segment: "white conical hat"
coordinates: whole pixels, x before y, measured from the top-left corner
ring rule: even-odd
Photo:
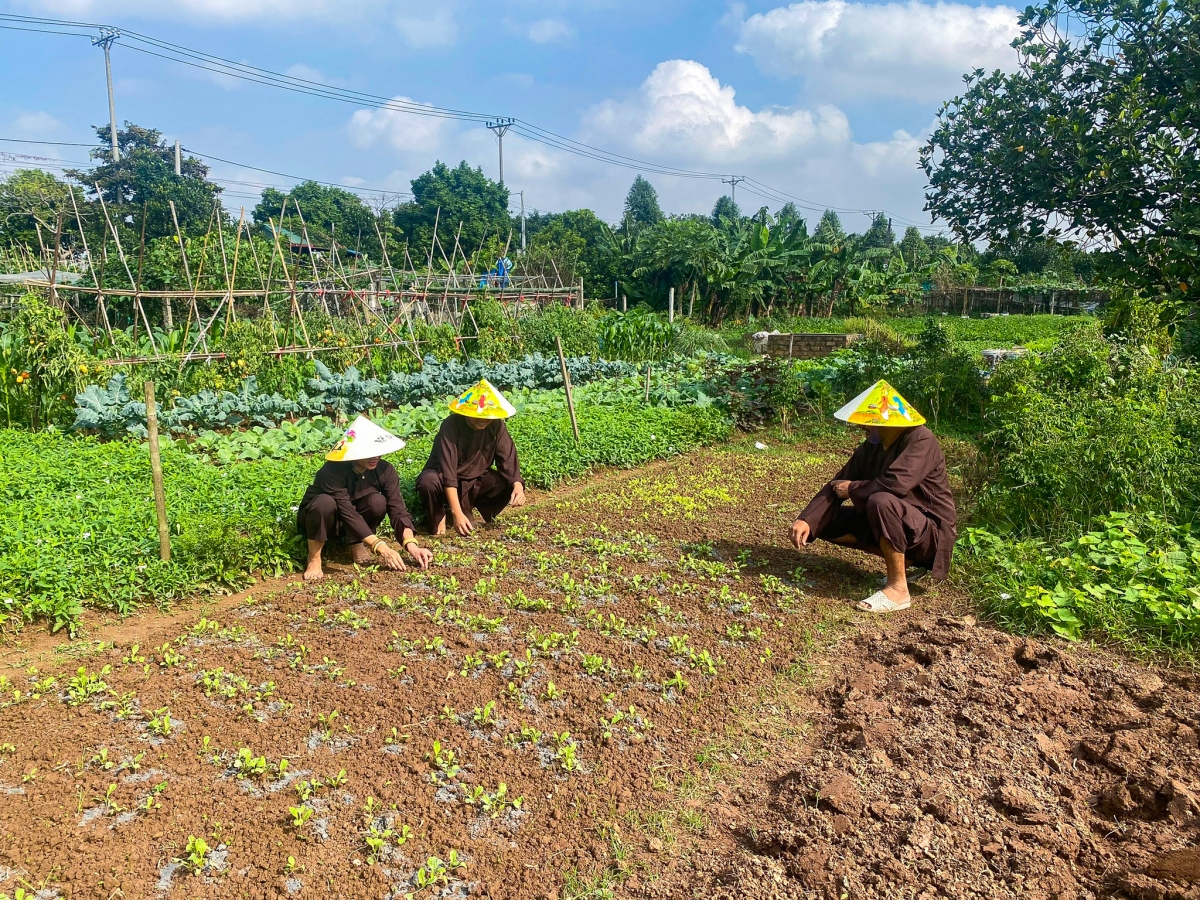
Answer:
[[[325,457],[330,461],[356,461],[385,455],[402,449],[406,446],[403,440],[360,415],[352,422],[341,440]]]

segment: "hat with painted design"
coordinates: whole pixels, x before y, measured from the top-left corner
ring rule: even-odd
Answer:
[[[505,419],[516,414],[516,409],[486,378],[481,380],[448,404],[451,412],[473,418],[488,419]]]
[[[918,412],[886,381],[880,380],[853,399],[834,414],[836,418],[854,425],[884,427],[915,427],[925,423],[926,419]]]
[[[326,456],[327,461],[355,461],[382,456],[403,449],[406,445],[403,440],[360,415],[350,425],[337,445]]]

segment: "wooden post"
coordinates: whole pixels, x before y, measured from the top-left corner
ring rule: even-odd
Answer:
[[[170,542],[166,511],[165,495],[161,462],[154,390],[154,382],[149,380],[144,383],[146,406],[146,413],[153,486],[161,560],[168,563],[170,559]]]
[[[621,297],[621,309],[622,313],[627,312],[627,299],[626,295],[622,294]]]
[[[674,323],[674,310],[675,290],[673,286],[669,290],[669,296],[668,319],[669,323]]]
[[[688,318],[691,319],[693,315],[694,305],[697,289],[696,284],[694,281],[691,288],[693,288],[689,302],[688,311]]]
[[[561,368],[570,419],[576,444],[580,445],[580,435],[577,423],[569,374],[565,361],[560,336],[556,335],[556,346]]]
[[[651,383],[651,372],[652,366],[648,363],[646,376],[645,389],[645,395],[644,402],[648,403]]]

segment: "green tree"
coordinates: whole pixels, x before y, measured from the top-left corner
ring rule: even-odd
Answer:
[[[740,209],[729,195],[723,195],[716,201],[710,217],[712,224],[716,227],[722,227],[722,223],[740,223],[742,216]]]
[[[304,181],[285,194],[273,188],[264,189],[260,203],[253,210],[254,221],[262,225],[272,221],[279,225],[281,212],[286,212],[282,225],[295,233],[302,233],[302,228],[306,228],[310,239],[316,247],[329,246],[334,239],[339,247],[362,252],[379,260],[380,246],[377,231],[376,214],[358,195],[343,189],[324,185],[311,181]]]
[[[21,169],[0,180],[0,242],[10,245],[22,245],[35,253],[40,253],[42,243],[52,250],[61,214],[64,238],[62,244],[68,245],[77,229],[71,197],[73,191],[82,216],[87,208],[81,191],[47,172],[37,169]]]
[[[839,216],[835,211],[827,209],[823,214],[816,229],[814,236],[817,241],[828,244],[837,244],[846,240],[846,234]]]
[[[906,229],[899,246],[900,252],[906,264],[911,268],[915,267],[933,254],[916,226],[910,226]]]
[[[414,199],[397,207],[393,216],[395,226],[408,242],[413,261],[419,266],[427,259],[436,221],[438,241],[449,258],[457,238],[461,249],[469,259],[488,237],[497,238],[501,249],[508,243],[510,232],[518,234],[508,213],[509,193],[505,186],[488,178],[479,167],[473,169],[464,161],[452,169],[439,160],[433,168],[411,182]],[[433,258],[437,264],[442,253],[434,249]]]
[[[222,188],[208,180],[209,167],[193,157],[183,156],[180,176],[175,175],[174,148],[162,141],[161,132],[126,122],[124,129],[117,130],[121,161],[111,162],[110,126],[95,127],[100,146],[90,151],[90,158],[100,163],[88,171],[68,170],[66,175],[81,182],[91,195],[98,190],[108,207],[108,213],[114,224],[125,223],[136,232],[140,232],[144,220],[146,240],[175,234],[169,203],[173,200],[181,229],[186,233],[195,234],[205,232],[216,208],[221,219],[225,214],[216,203]]]
[[[871,250],[876,249],[891,250],[895,244],[895,236],[889,217],[882,212],[875,215],[870,226],[865,234],[858,240],[858,245],[861,250]]]
[[[623,279],[622,256],[611,229],[590,210],[582,209],[553,214],[535,215],[538,220],[537,230],[529,241],[529,252],[519,265],[519,272],[526,274],[542,274],[553,280],[556,268],[564,283],[572,283],[582,277],[585,282],[585,291],[591,296],[611,296],[614,282]]]
[[[1155,294],[1194,297],[1200,245],[1200,155],[1197,151],[1200,101],[1200,20],[1196,0],[1058,0],[1027,9],[1020,18],[1019,67],[1014,73],[970,73],[964,93],[945,104],[920,161],[929,179],[926,208],[949,223],[963,239],[1009,243],[1020,239],[1082,235],[1112,249],[1110,273],[1136,288]],[[1066,16],[1071,27],[1059,27]]]
[[[635,230],[655,225],[664,220],[664,215],[659,203],[657,192],[650,182],[638,174],[630,188],[625,201],[623,220],[624,226]]]

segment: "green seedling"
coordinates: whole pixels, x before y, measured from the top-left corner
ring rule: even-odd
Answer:
[[[67,702],[73,706],[81,705],[97,695],[102,694],[108,689],[108,685],[103,679],[111,673],[112,669],[111,665],[106,665],[98,672],[90,675],[84,666],[79,667],[75,676],[69,680],[67,688]]]
[[[667,637],[669,653],[673,656],[686,656],[689,652],[688,641],[689,639],[687,635],[671,635]]]
[[[445,860],[432,856],[427,859],[426,864],[418,869],[415,880],[418,888],[424,888],[449,882],[449,875],[464,867],[465,863],[461,862],[456,851],[452,849]]]
[[[523,797],[508,798],[506,783],[500,783],[495,793],[485,795],[481,801],[483,810],[493,818],[497,818],[510,808],[519,810],[523,804]]]
[[[185,850],[185,856],[177,860],[194,875],[199,875],[207,865],[210,848],[204,839],[189,835]]]
[[[233,768],[243,777],[260,777],[266,774],[268,766],[265,756],[255,756],[250,748],[244,747],[239,749],[236,757],[233,762]]]
[[[481,786],[475,786],[467,789],[464,798],[464,803],[468,805],[474,805],[482,802],[485,795],[485,789]]]
[[[457,713],[454,707],[449,705],[445,705],[438,717],[440,722],[453,722],[457,721]]]
[[[332,739],[334,722],[339,717],[339,713],[336,709],[329,713],[318,713],[317,719],[322,731],[322,739],[328,741]]]
[[[109,757],[109,752],[107,748],[102,748],[89,760],[89,764],[97,765],[101,769],[106,771],[112,768],[116,764]]]
[[[492,700],[487,703],[482,707],[477,707],[472,714],[472,720],[478,726],[482,727],[494,724],[496,720],[495,711],[496,701]]]
[[[543,699],[550,701],[554,701],[560,697],[561,693],[555,685],[553,681],[548,681],[545,691],[543,694]]]
[[[170,712],[168,707],[162,707],[155,711],[154,717],[149,720],[147,727],[149,731],[162,737],[168,737],[172,734],[173,728]]]
[[[521,699],[521,694],[515,683],[510,681],[506,686],[504,690],[505,695],[511,702],[519,703]]]
[[[689,683],[680,671],[676,671],[673,676],[667,679],[663,683],[663,687],[664,691],[674,689],[682,693],[688,691]]]
[[[131,645],[128,655],[123,658],[124,663],[129,665],[134,664],[141,665],[146,663],[146,657],[143,655],[139,655],[140,645],[136,643]]]
[[[116,802],[117,785],[111,782],[108,786],[103,796],[93,798],[95,802],[102,803],[110,814],[114,815],[122,812],[124,808]]]
[[[717,667],[724,664],[724,660],[719,657],[712,657],[707,650],[702,650],[697,652],[689,650],[689,662],[692,667],[695,668],[703,674],[709,676],[715,675]]]
[[[363,806],[363,810],[366,814],[371,815],[380,808],[380,804],[373,796],[369,796]]]
[[[305,805],[297,807],[289,807],[288,811],[291,817],[290,824],[298,831],[303,829],[311,819],[313,815],[313,809]]]
[[[459,673],[461,677],[467,677],[472,671],[485,665],[485,658],[483,652],[465,654],[462,666]]]
[[[297,862],[294,856],[289,855],[286,860],[283,869],[283,873],[288,876],[292,875],[296,872],[298,867]]]
[[[302,803],[308,801],[322,786],[320,782],[315,780],[302,780],[296,783],[295,788]]]
[[[441,777],[448,780],[457,777],[462,768],[456,763],[456,755],[453,750],[443,747],[440,741],[434,740],[431,751],[424,757],[430,761],[433,767]]]
[[[341,769],[337,774],[329,777],[326,782],[329,787],[334,788],[342,787],[347,783],[348,777],[345,769]]]
[[[135,772],[139,771],[146,751],[141,751],[121,763],[119,769],[126,771]]]
[[[514,664],[514,673],[519,678],[526,678],[530,673],[534,662],[531,650],[526,649],[524,657],[516,660]]]
[[[38,767],[34,767],[22,776],[22,784],[24,784],[36,782],[39,770]]]

